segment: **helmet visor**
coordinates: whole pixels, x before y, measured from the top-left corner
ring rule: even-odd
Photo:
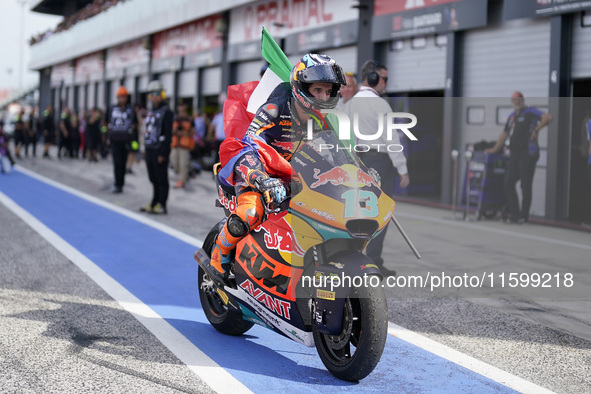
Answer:
[[[307,68],[303,70],[298,73],[298,79],[302,82],[306,83],[323,82],[329,83],[336,84],[346,85],[346,81],[341,67],[335,64],[322,64]]]

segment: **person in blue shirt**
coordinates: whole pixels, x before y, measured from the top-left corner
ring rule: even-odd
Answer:
[[[510,159],[504,182],[504,187],[506,196],[510,222],[521,224],[528,221],[532,198],[532,189],[535,170],[539,155],[538,137],[539,131],[553,120],[552,115],[542,112],[534,107],[529,107],[525,105],[523,93],[516,91],[511,95],[511,100],[514,110],[509,116],[505,125],[494,147],[486,150],[487,153],[497,153],[504,145],[506,140],[510,137],[509,149],[510,153]],[[516,190],[516,184],[521,179],[522,202],[520,207]]]

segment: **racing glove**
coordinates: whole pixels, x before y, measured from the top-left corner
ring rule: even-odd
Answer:
[[[380,188],[381,185],[381,178],[378,172],[378,171],[373,168],[370,167],[368,172],[374,179],[376,183]]]
[[[284,201],[287,197],[287,193],[286,189],[280,180],[276,178],[265,178],[260,184],[258,188],[262,194],[265,202],[268,207],[273,207],[271,206],[277,205]]]

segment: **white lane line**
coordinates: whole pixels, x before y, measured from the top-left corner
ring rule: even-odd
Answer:
[[[553,392],[536,384],[519,377],[453,349],[447,346],[395,324],[389,321],[388,333],[402,340],[463,367],[517,391],[524,393],[540,394]]]
[[[511,231],[497,229],[484,226],[477,226],[462,222],[451,220],[430,217],[416,214],[398,212],[395,216],[418,220],[450,226],[456,226],[465,229],[483,231],[519,238],[531,240],[563,246],[579,248],[586,250],[591,250],[591,245],[582,244],[573,242],[557,240],[555,239],[527,234]]]
[[[38,174],[34,172],[19,166],[16,170],[31,177],[49,185],[77,196],[83,199],[113,211],[154,228],[183,241],[198,248],[202,247],[203,241],[189,235],[178,230],[142,215],[90,195],[86,193],[68,186]]]
[[[77,266],[89,277],[101,287],[126,310],[130,313],[182,362],[212,389],[220,393],[250,393],[250,390],[223,368],[216,363],[167,322],[153,310],[142,302],[85,256],[50,229],[0,191],[0,202],[49,242],[56,249]]]

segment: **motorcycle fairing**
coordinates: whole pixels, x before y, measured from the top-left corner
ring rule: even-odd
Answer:
[[[239,303],[244,317],[248,320],[271,329],[276,332],[290,339],[309,347],[314,347],[314,341],[312,331],[306,331],[300,316],[295,302],[289,301],[290,320],[289,322],[267,308],[265,304],[259,301],[244,288],[251,287],[243,282],[235,289],[225,288],[225,290]],[[255,291],[260,290],[258,298],[262,298],[262,294],[269,295],[265,291],[253,284],[252,288]]]

